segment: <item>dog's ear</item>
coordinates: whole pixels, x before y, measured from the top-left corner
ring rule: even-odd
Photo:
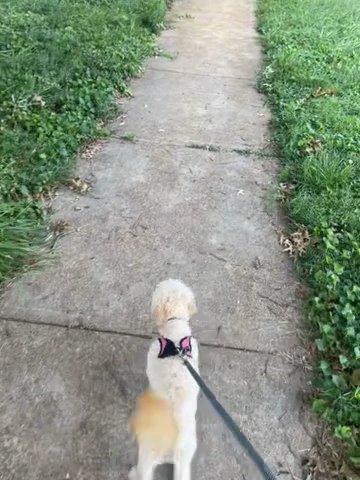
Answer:
[[[157,326],[160,326],[166,322],[168,318],[168,310],[165,305],[161,304],[162,305],[156,305],[152,310],[152,316],[153,320]]]
[[[193,316],[197,311],[197,308],[194,296],[192,296],[188,303],[188,308],[189,318]]]

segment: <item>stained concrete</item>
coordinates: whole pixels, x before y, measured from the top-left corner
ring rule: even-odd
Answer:
[[[180,277],[194,289],[200,309],[193,322],[194,332],[202,344],[201,365],[203,375],[280,477],[291,479],[291,472],[299,475],[301,452],[311,444],[301,421],[301,394],[307,382],[291,362],[301,350],[297,334],[300,318],[293,268],[278,244],[279,219],[271,210],[269,200],[278,167],[268,140],[269,113],[255,87],[260,54],[252,2],[235,0],[213,1],[177,1],[171,13],[171,29],[164,31],[158,42],[163,50],[172,53],[172,59],[159,57],[149,60],[143,77],[132,83],[134,97],[123,105],[126,114],[110,125],[112,136],[102,144],[102,149],[91,160],[79,159],[78,174],[93,186],[85,196],[63,189],[54,203],[54,219],[68,222],[68,234],[59,240],[52,259],[41,270],[26,275],[5,290],[0,302],[1,364],[0,452],[3,468],[1,479],[125,479],[128,466],[135,460],[134,444],[127,432],[127,420],[137,393],[147,384],[144,374],[146,351],[153,329],[149,317],[149,301],[156,282],[168,277]],[[194,466],[194,478],[259,478],[203,400],[199,408],[199,448]],[[137,136],[134,144],[120,140],[129,131]]]

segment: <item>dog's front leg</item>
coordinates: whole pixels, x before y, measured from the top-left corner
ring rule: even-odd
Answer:
[[[156,459],[154,456],[154,454],[143,447],[139,446],[138,462],[137,466],[132,468],[129,473],[129,480],[153,480],[153,475],[154,469],[156,465]]]
[[[191,462],[190,462],[185,458],[181,458],[181,456],[175,460],[175,463],[174,480],[190,480],[191,478]]]
[[[192,433],[186,432],[186,435],[180,436],[177,448],[176,448],[174,460],[174,480],[191,480],[191,464],[197,445],[195,428]]]

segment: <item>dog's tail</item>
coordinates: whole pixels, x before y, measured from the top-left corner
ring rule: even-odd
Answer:
[[[189,319],[197,310],[194,294],[189,287],[179,280],[168,279],[160,283],[157,287],[152,298],[151,311],[152,317],[157,326],[160,327],[167,322],[168,319],[174,317],[178,318]]]
[[[139,445],[144,446],[160,455],[164,455],[175,448],[178,434],[178,428],[169,403],[165,400],[158,397],[150,390],[146,390],[138,399],[137,405],[137,409],[134,415],[130,420],[129,425],[130,430],[135,433]]]

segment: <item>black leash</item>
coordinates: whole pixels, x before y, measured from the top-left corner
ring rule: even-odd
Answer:
[[[187,369],[194,379],[210,403],[239,443],[246,451],[261,473],[264,479],[269,480],[277,480],[277,477],[272,472],[263,459],[240,429],[232,418],[218,401],[215,396],[202,379],[185,356],[179,352],[179,355]]]

